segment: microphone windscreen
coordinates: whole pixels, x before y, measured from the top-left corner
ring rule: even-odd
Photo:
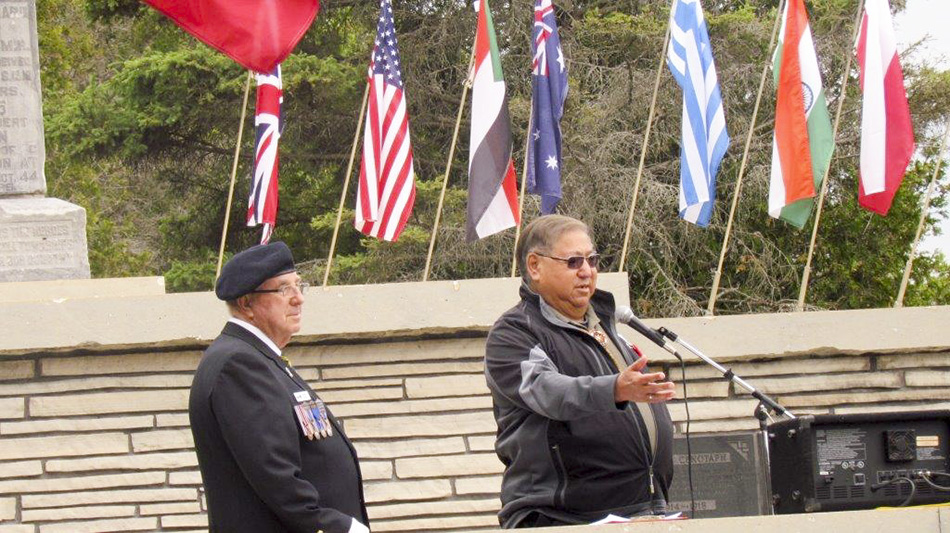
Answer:
[[[626,324],[630,322],[631,318],[635,317],[635,316],[631,308],[626,306],[618,306],[615,311],[614,317],[616,321],[622,323]]]

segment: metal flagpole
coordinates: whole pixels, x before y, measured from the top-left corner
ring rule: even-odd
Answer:
[[[240,152],[247,105],[252,76],[252,71],[248,70],[244,93],[238,133],[231,173],[229,190],[225,216],[220,245],[215,277],[215,282],[219,276],[221,272],[228,228],[232,201]]]
[[[669,21],[656,74],[653,92],[644,139],[642,146],[635,183],[627,220],[624,240],[617,271],[620,272],[624,271],[629,242],[631,234],[633,217],[636,204],[648,146],[654,117],[659,86],[663,67],[665,63],[671,31]]]
[[[817,233],[823,208],[823,203],[827,192],[831,162],[830,162],[824,173],[813,226],[806,263],[803,273],[796,309],[798,312],[803,311],[811,267],[810,268],[816,241]],[[853,54],[851,50],[859,34],[864,4],[864,0],[860,0],[855,20],[855,28],[849,46],[845,68],[843,74],[842,86],[839,98],[832,131],[832,140],[836,139],[841,115],[848,85]]]
[[[894,306],[896,309],[902,307],[905,294],[912,268],[913,262],[916,256],[918,245],[922,235],[932,196],[936,187],[936,183],[943,161],[944,151],[946,150],[948,137],[950,137],[950,121],[948,121],[944,136],[937,154],[937,160],[931,180],[927,190],[918,227],[904,271],[898,294]]]
[[[714,277],[707,308],[707,315],[713,315],[718,293],[725,257],[728,249],[728,245],[745,171],[757,117],[760,106],[768,71],[772,61],[767,60],[763,67],[756,99],[750,125],[748,131],[731,206],[717,268]],[[774,47],[785,4],[783,0],[778,7],[768,50],[771,51]]]
[[[429,245],[423,277],[423,281],[427,281],[430,272],[431,262],[439,225],[450,172],[459,131],[467,93],[473,82],[473,69],[475,50],[475,45],[473,42],[472,51],[469,62],[467,76],[464,84],[452,141],[445,169],[443,182],[438,204],[436,216]]]
[[[524,158],[522,176],[522,181],[519,201],[518,220],[512,254],[511,277],[516,277],[517,255],[517,248],[520,237],[521,224],[523,217],[523,207],[526,190],[526,181],[528,166],[528,157],[527,157],[532,135],[533,109],[533,98],[530,112],[524,151]]]
[[[341,224],[344,207],[355,158],[355,154],[359,143],[359,135],[361,133],[368,102],[369,82],[366,83],[359,117],[353,141],[345,179],[340,199],[336,221],[327,260],[322,287],[327,287],[329,277],[338,236],[339,229]]]

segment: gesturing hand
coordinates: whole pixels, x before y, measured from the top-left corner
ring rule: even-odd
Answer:
[[[662,372],[650,373],[642,373],[641,370],[646,367],[647,358],[643,356],[619,374],[615,383],[615,402],[631,401],[645,403],[658,403],[672,399],[675,395],[675,385],[671,382],[662,382],[666,375]]]

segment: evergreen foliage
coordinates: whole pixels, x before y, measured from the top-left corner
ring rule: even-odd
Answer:
[[[45,0],[38,5],[49,193],[86,207],[93,276],[164,275],[170,291],[211,289],[227,196],[228,183],[247,73],[225,56],[196,41],[158,13],[136,0]],[[605,272],[618,270],[625,226],[668,16],[667,0],[564,0],[556,8],[571,84],[564,115],[563,212],[592,225]],[[710,229],[697,228],[677,218],[681,95],[665,64],[626,265],[635,312],[647,316],[701,315],[709,296],[763,65],[770,62],[768,47],[778,0],[704,2],[732,143],[719,173],[716,209]],[[309,33],[283,65],[286,125],[280,144],[280,208],[274,238],[288,242],[309,282],[321,282],[361,101],[378,8],[376,2],[326,2]],[[807,300],[817,308],[841,309],[892,306],[921,212],[920,203],[933,171],[933,155],[950,111],[950,73],[931,65],[912,65],[905,59],[905,73],[918,144],[929,159],[913,164],[887,218],[858,208],[856,170],[860,138],[860,95],[854,63],[838,136]],[[330,282],[344,284],[421,280],[474,33],[475,15],[466,1],[408,0],[394,3],[406,86],[418,187],[415,211],[398,243],[365,239],[351,226],[359,160],[352,177]],[[722,279],[717,314],[789,310],[796,300],[812,224],[802,231],[768,217],[766,210],[775,92],[769,77],[759,112]],[[509,231],[470,245],[464,240],[469,112],[466,108],[451,170],[430,280],[509,276],[514,232]],[[492,4],[506,73],[519,175],[530,105],[530,47],[533,2],[525,1]],[[857,0],[813,0],[808,5],[831,113],[836,109],[847,55],[851,50]],[[253,87],[227,241],[231,252],[257,242],[260,230],[243,227],[253,154]],[[905,305],[950,304],[950,267],[940,253],[917,258]],[[930,232],[946,213],[944,180],[926,225]],[[525,200],[525,221],[538,215],[538,198]]]

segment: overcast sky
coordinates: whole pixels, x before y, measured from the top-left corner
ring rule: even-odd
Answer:
[[[918,53],[920,59],[927,58],[943,66],[943,69],[950,69],[950,32],[946,29],[950,23],[950,0],[907,0],[906,9],[895,18],[895,30],[899,48],[902,52],[911,44],[923,38],[927,39]],[[924,238],[921,250],[942,250],[945,256],[950,258],[950,221],[944,220],[942,224],[943,234],[938,237],[930,236]]]

